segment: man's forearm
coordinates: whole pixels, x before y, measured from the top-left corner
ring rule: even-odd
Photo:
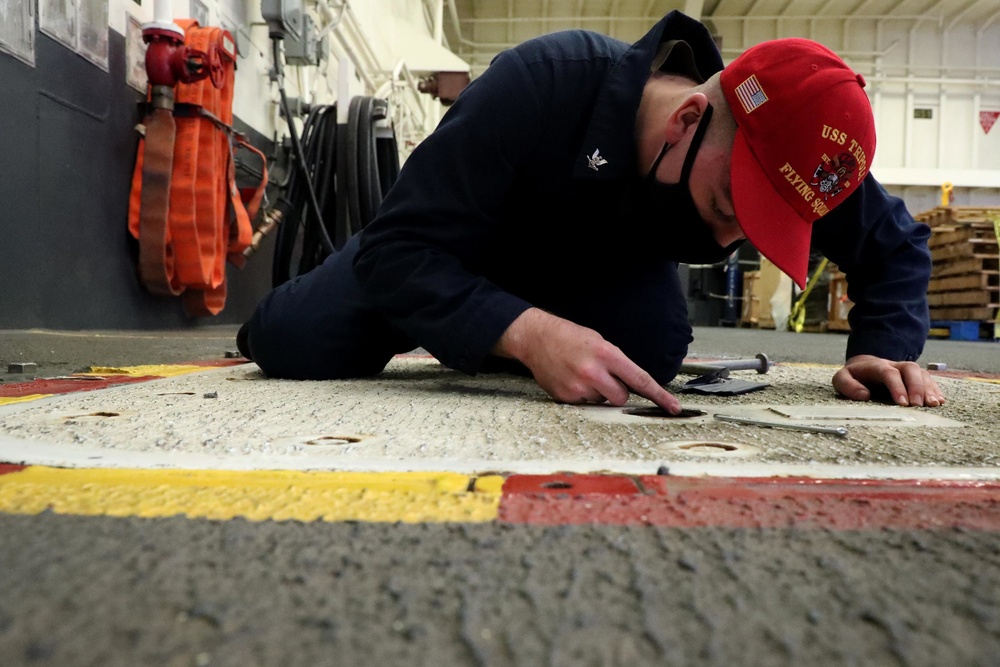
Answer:
[[[493,347],[490,353],[501,357],[515,359],[524,363],[534,340],[544,328],[547,319],[557,319],[552,315],[547,313],[538,308],[533,307],[526,310],[514,320]]]

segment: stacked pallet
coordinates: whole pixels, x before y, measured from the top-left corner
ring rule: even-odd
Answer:
[[[1000,255],[994,221],[1000,218],[1000,208],[939,207],[914,217],[932,227],[932,233],[929,243],[933,265],[928,297],[932,322],[994,322],[1000,305]]]

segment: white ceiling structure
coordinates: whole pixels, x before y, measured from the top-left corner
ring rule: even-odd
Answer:
[[[891,41],[877,46],[875,51],[852,53],[852,30],[880,30],[883,24],[903,22],[911,27],[932,25],[942,31],[960,25],[973,26],[979,35],[1000,21],[1000,0],[444,0],[444,34],[448,47],[470,65],[473,77],[481,73],[498,52],[533,37],[562,29],[591,29],[630,42],[637,40],[665,13],[677,9],[702,20],[721,43],[724,59],[728,62],[746,48],[766,39],[791,36],[808,37],[824,43],[850,61],[880,55],[880,50],[894,47]],[[992,75],[1000,74],[1000,63],[992,63],[996,68]]]

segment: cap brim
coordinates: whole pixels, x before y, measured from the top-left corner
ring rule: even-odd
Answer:
[[[803,219],[775,190],[774,186],[764,173],[745,140],[742,131],[737,129],[733,147],[731,166],[731,184],[733,203],[736,216],[747,238],[760,253],[793,279],[800,288],[805,288],[808,269],[812,224]]]

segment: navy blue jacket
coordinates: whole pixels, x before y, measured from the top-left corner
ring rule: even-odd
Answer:
[[[469,373],[477,372],[494,344],[516,317],[534,304],[524,297],[549,291],[586,289],[587,283],[670,240],[663,230],[626,216],[628,196],[638,182],[635,117],[658,43],[671,39],[687,40],[705,79],[724,67],[721,57],[704,25],[678,12],[671,12],[633,46],[590,31],[567,31],[536,38],[498,55],[488,69],[465,89],[434,132],[412,152],[373,223],[364,230],[354,267],[366,299],[394,326],[447,365]],[[926,293],[930,272],[927,226],[915,223],[900,200],[889,196],[870,174],[851,197],[814,225],[814,244],[847,274],[852,308],[847,355],[870,354],[893,360],[914,360],[920,355],[929,327]],[[596,148],[607,162],[596,171],[588,168],[587,158]]]

